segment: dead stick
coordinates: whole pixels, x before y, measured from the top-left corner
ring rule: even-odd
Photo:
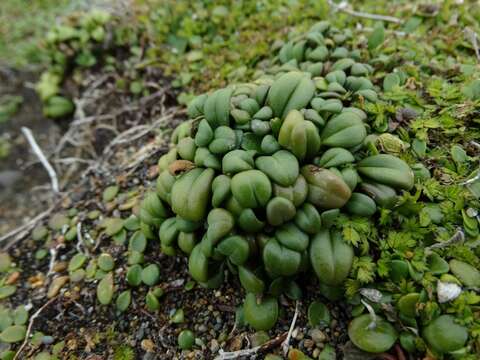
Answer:
[[[282,348],[284,356],[285,357],[287,356],[289,349],[289,345],[290,341],[295,325],[298,316],[300,304],[300,302],[296,300],[295,311],[288,333],[288,334],[285,340],[282,344]]]
[[[328,0],[328,4],[334,9],[355,17],[367,18],[367,19],[384,21],[398,24],[402,24],[404,21],[401,19],[392,16],[373,14],[361,12],[346,8],[349,6],[348,1],[343,1],[339,4],[334,3],[332,0]]]
[[[222,348],[219,352],[219,355],[214,360],[222,360],[237,359],[243,356],[251,356],[259,352],[263,352],[272,348],[280,344],[285,340],[287,336],[287,332],[285,332],[274,338],[259,346],[249,349],[240,350],[232,352],[224,352]]]
[[[54,207],[51,207],[30,220],[25,224],[15,229],[0,237],[0,243],[11,237],[23,232],[28,232],[32,228],[41,220],[47,216],[53,211]]]
[[[25,136],[31,148],[34,153],[38,158],[46,170],[51,179],[52,189],[55,193],[59,193],[59,185],[57,175],[55,171],[48,161],[35,139],[31,130],[25,126],[20,129]]]

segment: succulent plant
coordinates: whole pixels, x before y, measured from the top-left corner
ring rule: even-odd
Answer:
[[[188,256],[188,268],[192,278],[205,287],[219,287],[227,270],[238,277],[247,294],[242,308],[246,322],[257,330],[268,330],[276,324],[279,311],[278,296],[283,293],[294,299],[301,296],[301,290],[295,282],[296,277],[312,274],[318,279],[322,295],[331,300],[343,298],[345,280],[351,275],[358,254],[335,221],[341,217],[373,217],[381,208],[390,211],[398,206],[402,193],[412,189],[415,181],[423,181],[429,174],[425,168],[415,167],[415,173],[399,156],[406,147],[397,136],[376,134],[375,125],[364,110],[364,103],[377,101],[376,89],[368,77],[373,71],[370,65],[359,62],[359,53],[342,46],[342,36],[326,22],[320,22],[307,33],[281,47],[272,66],[251,83],[237,84],[195,97],[188,106],[189,119],[178,126],[172,134],[170,150],[159,159],[156,189],[146,194],[139,213],[140,227],[146,239],[158,239],[165,255],[183,253]],[[375,326],[371,326],[371,317],[357,299],[360,310],[349,326],[349,336],[355,345],[368,352],[385,352],[397,341],[398,333],[390,317],[377,316]],[[386,295],[404,325],[415,327],[426,324],[418,309],[425,306],[429,296],[425,290],[416,289],[400,295]],[[422,277],[404,257],[391,256],[387,265],[391,281],[402,282],[409,278],[420,281]],[[449,264],[435,252],[424,255],[432,275],[447,275]],[[449,263],[453,272],[466,286],[476,284],[477,274],[465,274],[468,265],[453,261]],[[438,351],[431,335],[436,331],[435,319],[424,331],[429,346]],[[399,339],[414,351],[416,342],[410,333],[402,333]],[[139,265],[134,265],[127,276],[133,285],[138,285]],[[464,332],[459,330],[461,337],[452,348],[464,343]]]
[[[319,23],[298,41],[286,44],[279,52],[278,63],[252,83],[234,85],[194,98],[188,108],[189,120],[179,125],[172,135],[172,149],[160,158],[156,191],[146,194],[140,211],[141,227],[146,238],[158,238],[163,252],[170,256],[180,251],[189,255],[189,272],[194,279],[206,286],[218,285],[224,268],[238,275],[242,284],[249,293],[246,304],[250,308],[258,307],[249,296],[272,292],[270,284],[313,270],[325,286],[340,287],[352,268],[354,249],[342,239],[342,233],[330,227],[339,211],[362,216],[371,216],[381,207],[394,206],[398,191],[409,190],[413,185],[413,172],[405,162],[391,154],[369,154],[364,142],[371,129],[367,115],[361,108],[353,106],[359,97],[364,101],[376,100],[376,94],[372,84],[365,76],[372,72],[370,66],[356,61],[357,56],[352,52],[338,52],[325,46],[331,33],[327,23]],[[268,328],[264,325],[252,325],[257,328]]]

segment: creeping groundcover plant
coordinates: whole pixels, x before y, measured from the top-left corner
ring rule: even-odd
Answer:
[[[413,168],[400,158],[403,144],[398,137],[374,126],[368,108],[379,100],[376,88],[370,79],[374,70],[369,64],[361,63],[361,51],[348,49],[345,45],[351,34],[333,28],[326,22],[319,22],[305,34],[282,45],[268,70],[261,71],[254,82],[234,85],[195,97],[188,106],[189,120],[178,126],[171,136],[171,149],[160,158],[156,189],[146,194],[140,212],[142,231],[147,238],[159,240],[162,252],[168,255],[186,254],[191,277],[206,287],[216,288],[221,284],[227,271],[237,276],[246,293],[242,311],[246,322],[256,330],[268,330],[275,325],[280,312],[278,298],[283,292],[293,299],[301,297],[301,287],[295,282],[300,276],[318,284],[318,293],[332,301],[345,300],[352,308],[348,334],[355,346],[367,352],[378,353],[387,351],[398,341],[407,352],[462,355],[468,353],[469,330],[467,325],[457,320],[448,304],[460,295],[463,287],[480,287],[480,275],[477,269],[460,260],[447,261],[435,247],[421,250],[419,259],[414,253],[400,257],[401,249],[382,259],[383,276],[362,287],[346,290],[346,282],[358,272],[365,254],[376,260],[384,249],[385,240],[360,242],[352,241],[352,232],[362,231],[351,227],[349,234],[342,225],[351,219],[363,219],[374,224],[380,217],[391,216],[397,212],[400,199],[404,200],[417,181],[422,181],[430,176],[427,169],[417,164]],[[465,302],[463,311],[472,311]]]

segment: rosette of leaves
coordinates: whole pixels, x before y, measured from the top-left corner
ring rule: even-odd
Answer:
[[[195,97],[188,106],[189,119],[173,131],[170,151],[160,158],[156,190],[146,195],[139,215],[146,238],[159,240],[163,252],[169,255],[184,252],[189,258],[188,265],[191,276],[205,287],[218,287],[226,270],[236,275],[248,294],[244,305],[245,317],[251,326],[259,330],[271,328],[275,324],[278,313],[277,297],[282,293],[294,298],[300,293],[294,279],[300,274],[314,273],[325,290],[339,292],[352,267],[355,251],[335,226],[335,217],[342,212],[348,215],[370,217],[380,208],[394,208],[400,193],[413,188],[414,176],[408,164],[395,155],[374,152],[366,139],[373,132],[369,117],[362,109],[362,103],[377,101],[377,93],[369,77],[372,67],[361,62],[358,52],[342,47],[346,36],[322,21],[304,35],[284,45],[279,51],[275,64],[252,83],[233,85]]]

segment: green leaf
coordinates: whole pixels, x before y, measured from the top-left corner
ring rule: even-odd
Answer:
[[[462,163],[467,161],[468,160],[468,156],[466,152],[463,148],[458,145],[453,145],[451,148],[451,155],[453,159],[456,163]]]
[[[346,226],[343,230],[343,236],[346,242],[347,242],[354,246],[357,246],[361,239],[359,234],[358,233],[352,226]]]
[[[48,223],[49,227],[53,230],[62,230],[63,227],[68,225],[69,223],[69,218],[65,215],[61,213],[57,213],[51,217]]]
[[[188,330],[184,330],[179,334],[178,339],[178,345],[180,349],[185,350],[191,349],[194,345],[195,337],[192,331]]]
[[[68,269],[69,272],[72,272],[76,270],[81,268],[84,264],[87,259],[87,257],[85,254],[81,253],[78,253],[72,257],[69,262]]]
[[[8,327],[13,324],[13,319],[10,313],[10,310],[1,306],[0,307],[0,332],[4,330]]]
[[[170,320],[173,323],[177,323],[175,324],[182,323],[185,321],[184,314],[184,310],[180,308],[181,309],[178,309],[171,315]]]
[[[104,228],[105,226],[105,231],[107,235],[112,236],[116,234],[122,230],[124,222],[124,220],[120,218],[106,218],[103,224]]]
[[[0,272],[4,272],[8,270],[10,268],[11,264],[11,259],[8,253],[0,252]]]
[[[0,286],[0,300],[3,299],[4,299],[12,295],[16,292],[16,286],[12,285],[3,285],[5,286]]]
[[[158,265],[154,264],[150,264],[142,270],[141,277],[143,283],[149,286],[153,286],[154,285],[159,281],[160,273]]]
[[[106,272],[113,270],[115,263],[113,258],[110,254],[106,253],[104,253],[100,255],[97,261],[98,267],[102,270]]]
[[[370,51],[376,48],[381,45],[384,41],[385,36],[384,27],[382,21],[375,26],[375,27],[373,31],[368,39],[368,48]]]
[[[114,291],[114,286],[113,275],[112,273],[108,273],[99,283],[97,287],[97,297],[100,303],[104,305],[108,305],[111,301],[113,297]]]
[[[110,186],[105,189],[102,195],[103,202],[108,202],[113,200],[116,196],[118,194],[119,188],[117,185],[113,185],[115,186]]]
[[[412,148],[415,153],[418,157],[424,157],[426,154],[427,147],[427,143],[423,140],[422,140],[415,138],[412,142]]]
[[[465,85],[462,91],[464,95],[468,98],[472,100],[478,100],[480,97],[480,79],[476,79],[466,86]]]
[[[116,307],[120,312],[124,312],[129,306],[131,302],[131,291],[129,290],[124,290],[117,298],[116,303]]]
[[[329,326],[331,318],[328,308],[322,303],[318,301],[313,301],[308,308],[308,320],[310,325],[315,327],[316,326]]]
[[[140,231],[136,231],[131,237],[129,241],[129,250],[136,251],[142,253],[144,252],[147,245],[147,240],[144,234]]]
[[[140,265],[136,264],[134,265],[128,269],[126,277],[127,277],[127,281],[130,286],[139,286],[142,280],[142,268]]]
[[[147,309],[150,311],[156,311],[159,309],[160,305],[158,299],[153,292],[149,291],[146,296],[146,301],[145,299]]]
[[[335,348],[329,344],[326,344],[324,348],[321,352],[318,358],[320,360],[334,360],[336,359],[336,355]]]
[[[0,334],[0,341],[7,343],[14,343],[22,341],[25,337],[26,333],[26,327],[23,325],[14,325],[7,328],[3,331]]]
[[[385,92],[388,92],[393,90],[394,88],[395,87],[400,85],[400,79],[398,75],[394,73],[390,73],[385,76],[383,83],[383,88]]]
[[[403,31],[407,33],[411,33],[416,29],[417,29],[420,24],[422,24],[423,18],[418,16],[412,16],[412,17],[408,19],[405,23],[403,27]]]
[[[125,243],[127,235],[127,231],[124,229],[121,230],[121,231],[114,235],[113,236],[112,238],[115,244],[121,246]]]
[[[27,322],[28,318],[28,312],[25,307],[26,306],[20,305],[14,310],[13,314],[13,318],[15,325],[23,325]]]

